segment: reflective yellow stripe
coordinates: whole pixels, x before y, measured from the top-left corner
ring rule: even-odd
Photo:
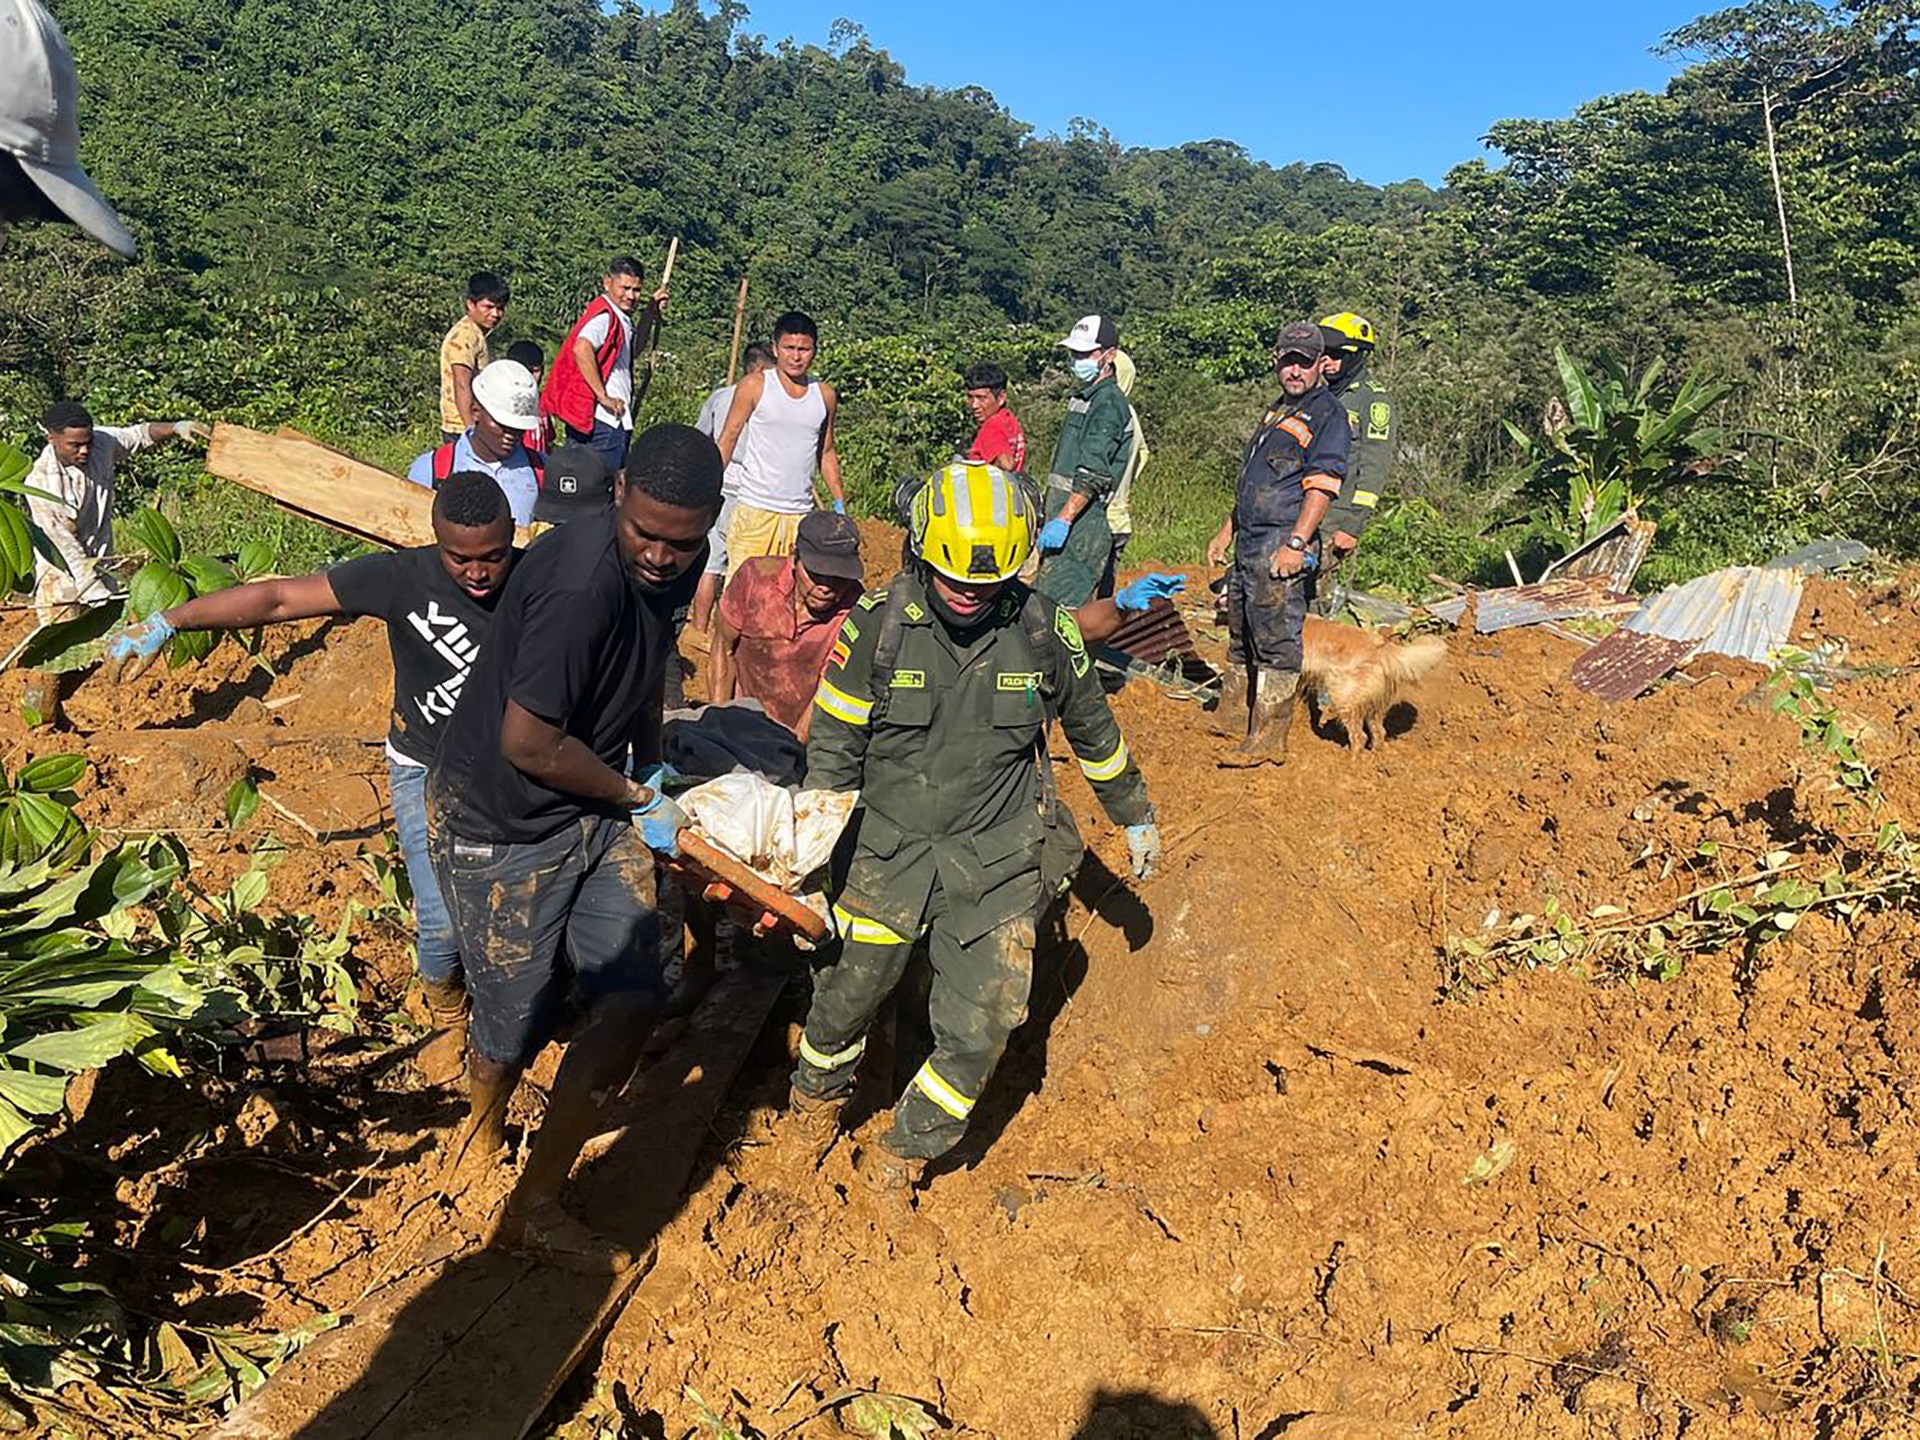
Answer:
[[[842,938],[862,943],[885,945],[909,944],[908,938],[900,935],[878,921],[855,915],[836,904],[831,908],[837,931]]]
[[[914,1076],[913,1082],[928,1098],[954,1118],[963,1121],[969,1117],[975,1103],[960,1094],[934,1071],[929,1060]]]
[[[841,691],[829,681],[823,679],[816,696],[816,706],[828,714],[851,725],[862,726],[869,723],[874,702],[860,700]]]
[[[1126,744],[1123,737],[1114,752],[1105,759],[1098,761],[1079,760],[1080,767],[1087,778],[1092,781],[1105,781],[1115,779],[1123,773],[1129,761],[1129,756]]]
[[[800,1054],[805,1061],[818,1069],[830,1071],[842,1068],[858,1060],[866,1049],[866,1039],[862,1037],[850,1046],[832,1055],[825,1054],[812,1046],[803,1031],[800,1043]]]
[[[1354,503],[1367,508],[1371,508],[1377,505],[1379,497],[1377,492],[1363,491],[1356,490],[1353,497]]]

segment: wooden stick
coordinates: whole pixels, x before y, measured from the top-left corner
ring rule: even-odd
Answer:
[[[744,273],[739,282],[733,324],[727,375],[727,385],[736,383],[743,336],[745,308],[748,290],[748,278]]]
[[[780,919],[811,940],[820,941],[828,931],[824,920],[801,902],[779,890],[770,882],[690,830],[682,829],[679,836],[679,846],[684,860],[729,885],[752,902]]]
[[[667,256],[660,279],[660,288],[667,288],[670,284],[671,278],[675,263],[680,238],[677,235],[671,239]]]

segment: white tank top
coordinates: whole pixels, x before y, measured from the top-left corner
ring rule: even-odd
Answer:
[[[736,446],[735,459],[740,471],[737,497],[740,502],[759,509],[786,514],[806,513],[814,508],[813,482],[821,433],[826,423],[826,407],[819,382],[809,375],[804,393],[798,399],[789,394],[777,373],[769,369],[759,401]]]

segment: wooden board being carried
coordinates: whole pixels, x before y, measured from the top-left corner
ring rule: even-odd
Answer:
[[[396,1278],[348,1317],[348,1323],[314,1341],[205,1437],[212,1440],[522,1440],[573,1369],[605,1334],[647,1272],[637,1267],[620,1276],[581,1276],[494,1248],[449,1255],[450,1237],[435,1234],[395,1267]],[[785,976],[742,969],[726,973],[696,1013],[687,1034],[646,1073],[646,1092],[630,1125],[568,1189],[568,1207],[596,1229],[639,1253],[660,1237],[681,1206],[715,1115],[784,985]],[[661,1260],[670,1275],[685,1269],[670,1252],[677,1231],[668,1231]],[[697,1232],[681,1241],[698,1246]]]
[[[223,422],[215,425],[205,462],[208,472],[266,496],[287,510],[365,541],[395,549],[432,544],[432,491],[301,437],[267,434]]]

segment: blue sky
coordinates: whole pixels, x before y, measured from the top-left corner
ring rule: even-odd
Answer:
[[[852,19],[906,68],[910,81],[949,88],[978,83],[1035,130],[1061,132],[1076,115],[1098,121],[1125,145],[1162,146],[1195,139],[1230,138],[1271,164],[1328,159],[1376,185],[1416,177],[1438,184],[1449,167],[1485,153],[1480,140],[1495,119],[1562,117],[1588,98],[1621,90],[1662,88],[1677,66],[1650,51],[1665,33],[1718,6],[1698,0],[1620,0],[1599,7],[1548,0],[1471,4],[1375,3],[1350,7],[1256,4],[1243,0],[1084,0],[1077,4],[1024,0],[749,0],[747,31],[823,45],[836,17]],[[1316,124],[1312,95],[1327,96]]]

